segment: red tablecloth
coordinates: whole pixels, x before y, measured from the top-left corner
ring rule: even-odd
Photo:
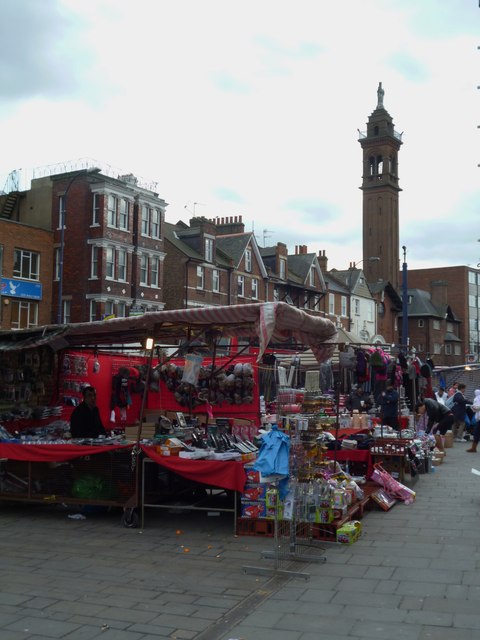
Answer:
[[[227,489],[243,492],[244,487],[246,480],[246,476],[243,463],[234,461],[204,460],[193,460],[182,458],[175,456],[161,456],[151,447],[143,445],[141,447],[143,451],[147,456],[160,465],[188,479],[205,484]]]
[[[4,458],[14,460],[37,462],[56,462],[64,461],[84,456],[98,454],[120,449],[128,449],[132,445],[112,445],[104,446],[80,445],[40,444],[36,445],[9,443],[0,443],[0,458]]]
[[[366,449],[365,450],[353,449],[351,450],[345,449],[335,451],[331,450],[326,452],[329,459],[333,460],[335,459],[339,462],[351,461],[352,462],[363,462],[367,463],[367,472],[366,477],[369,479],[373,471],[373,465],[370,450]]]

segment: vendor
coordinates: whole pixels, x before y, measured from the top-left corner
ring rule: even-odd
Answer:
[[[90,386],[86,386],[83,390],[83,401],[76,407],[71,416],[70,423],[70,430],[72,438],[97,438],[102,435],[107,435],[102,423],[98,407],[96,405],[96,391],[94,387]]]
[[[372,407],[372,403],[370,395],[363,390],[362,386],[359,386],[351,392],[345,402],[345,406],[348,411],[353,412],[351,411],[365,412],[369,411]]]

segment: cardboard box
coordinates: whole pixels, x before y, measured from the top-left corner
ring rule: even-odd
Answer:
[[[155,424],[149,423],[143,423],[141,431],[140,439],[154,439],[156,427]],[[130,441],[136,441],[138,433],[138,425],[134,425],[125,427],[125,438]]]
[[[337,529],[337,534],[336,538],[338,543],[345,544],[351,544],[357,541],[361,534],[362,526],[359,521],[353,521],[345,523],[341,528]]]
[[[253,485],[245,485],[244,491],[241,498],[247,501],[256,501],[265,499],[266,489],[267,491],[266,485],[257,485],[251,484]]]
[[[262,518],[266,517],[266,509],[265,502],[254,501],[250,502],[241,502],[241,518]]]
[[[453,432],[451,431],[447,431],[444,437],[444,447],[447,448],[452,448],[454,445]]]

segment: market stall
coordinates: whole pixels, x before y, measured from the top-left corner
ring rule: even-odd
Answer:
[[[255,428],[259,428],[258,391],[254,365],[260,361],[270,345],[295,348],[299,345],[310,348],[320,362],[329,358],[333,352],[336,336],[335,326],[328,320],[282,303],[277,302],[147,313],[141,316],[62,326],[48,326],[33,330],[0,333],[0,357],[8,353],[25,359],[38,348],[49,349],[52,361],[48,368],[51,375],[56,370],[58,391],[65,395],[65,384],[72,385],[70,397],[76,397],[79,381],[72,378],[72,358],[77,358],[76,365],[84,359],[85,366],[80,372],[75,367],[73,377],[81,375],[83,383],[95,386],[103,363],[101,359],[103,350],[123,352],[135,345],[142,350],[144,385],[138,405],[137,436],[130,451],[122,450],[127,456],[131,484],[127,501],[103,496],[98,502],[130,507],[138,505],[141,479],[139,456],[144,455],[184,477],[204,483],[238,491],[242,487],[243,465],[230,461],[225,464],[191,460],[173,460],[157,455],[154,449],[146,450],[138,446],[145,436],[143,432],[145,415],[154,408],[167,412],[181,407],[189,420],[204,413],[208,427],[209,418],[215,421],[214,414],[235,418],[244,416],[248,405],[254,405]],[[74,497],[67,491],[34,493],[41,484],[35,476],[38,465],[50,465],[50,445],[58,454],[56,462],[91,459],[114,453],[96,448],[87,454],[71,444],[45,444],[23,445],[5,450],[6,464],[27,464],[21,475],[23,488],[22,497],[26,500],[44,499],[48,493],[52,502]],[[157,345],[176,344],[183,350],[185,363],[190,355],[202,361],[208,351],[208,372],[203,395],[196,397],[195,407],[191,401],[198,379],[190,380],[190,392],[186,404],[172,401],[152,374],[164,364],[158,356]],[[252,368],[251,402],[247,402],[245,380],[233,393],[234,403],[219,402],[218,379],[225,377],[226,368],[240,364]],[[228,360],[216,354],[219,342],[226,337],[235,337],[242,345]],[[233,371],[236,386],[240,376]],[[236,391],[241,402],[234,402]],[[198,344],[202,344],[202,354],[198,353]],[[250,346],[255,357],[248,356]],[[146,350],[147,338],[152,341]],[[5,497],[0,488],[0,499]],[[24,460],[31,455],[34,459]]]

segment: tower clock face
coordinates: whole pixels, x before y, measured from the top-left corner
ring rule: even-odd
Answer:
[[[382,317],[385,315],[385,306],[383,302],[380,302],[378,305],[378,315]]]

